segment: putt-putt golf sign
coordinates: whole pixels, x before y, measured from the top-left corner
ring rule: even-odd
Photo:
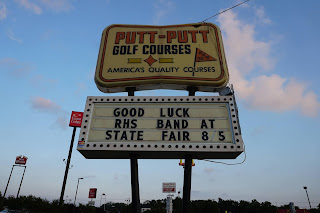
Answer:
[[[233,96],[196,96],[192,97],[188,96],[180,97],[153,97],[149,96],[141,97],[121,97],[89,96],[87,99],[78,145],[78,150],[87,158],[102,158],[117,159],[130,158],[131,153],[137,154],[138,158],[161,159],[179,159],[185,157],[188,153],[194,158],[219,158],[232,159],[237,157],[243,150],[243,145],[235,100]]]
[[[228,83],[229,77],[221,35],[220,29],[215,25],[210,23],[198,23],[192,24],[161,26],[129,25],[111,25],[103,31],[98,58],[95,76],[95,81],[98,88],[104,92],[124,92],[126,87],[134,87],[138,90],[153,89],[185,89],[189,86],[197,86],[198,91],[209,91],[214,92],[218,91]]]

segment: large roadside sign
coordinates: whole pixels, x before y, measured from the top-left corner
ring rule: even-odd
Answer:
[[[126,91],[126,87],[134,87],[138,90],[153,89],[181,89],[186,90],[188,86],[196,86],[199,91],[204,91],[215,92],[225,87],[229,79],[229,75],[224,51],[220,29],[215,25],[211,23],[196,23],[192,24],[161,26],[131,25],[111,25],[103,31],[97,63],[95,78],[96,85],[102,92],[121,92]]]
[[[233,159],[243,152],[243,145],[235,100],[233,96],[213,96],[153,97],[149,96],[141,97],[119,97],[89,96],[87,99],[78,145],[78,150],[87,158],[92,158],[119,159],[130,158],[131,153],[137,154],[138,158],[157,159],[182,159],[189,153],[194,159],[209,158]]]

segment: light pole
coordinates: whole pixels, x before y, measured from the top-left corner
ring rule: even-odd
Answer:
[[[306,186],[302,187],[305,189],[307,196],[309,204],[310,210],[311,208],[311,206],[308,194],[307,189],[307,187]]]
[[[80,179],[84,179],[82,178],[78,178],[77,188],[76,191],[75,195],[74,206],[76,206],[76,198],[78,189],[79,181]]]
[[[125,200],[127,204],[128,206],[130,202],[130,198],[129,198]]]
[[[105,200],[104,204],[104,208],[103,208],[105,212],[105,210],[106,196],[104,192],[101,196],[100,205],[101,207],[102,200],[104,195],[104,200]]]

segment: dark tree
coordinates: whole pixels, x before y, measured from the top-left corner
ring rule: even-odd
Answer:
[[[192,201],[190,207],[191,207],[190,212],[193,213],[199,213],[197,212],[206,213],[219,213],[219,207],[217,202],[213,200],[195,200],[197,201]]]
[[[0,211],[2,211],[4,206],[4,196],[3,198],[1,191],[0,194]]]
[[[240,201],[238,207],[239,205],[239,213],[249,213],[250,206],[250,202],[242,200]]]
[[[219,197],[218,202],[220,210],[221,213],[225,213],[225,211],[226,211],[230,212],[229,211],[233,213],[237,213],[238,206],[238,202],[237,201],[229,200],[224,200],[220,198]]]
[[[146,212],[159,213],[166,213],[166,200],[162,199],[164,200],[153,200],[144,202],[144,204],[146,204],[150,206],[151,210],[146,211]]]

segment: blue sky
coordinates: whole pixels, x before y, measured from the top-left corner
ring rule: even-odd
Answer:
[[[308,207],[307,200],[303,186],[307,186],[312,206],[317,206],[320,201],[320,177],[318,123],[320,106],[319,71],[319,40],[320,1],[312,0],[303,3],[298,1],[252,0],[245,4],[210,20],[221,28],[230,75],[230,83],[234,84],[238,104],[243,137],[246,147],[247,159],[245,163],[237,166],[229,166],[196,160],[193,169],[191,199],[222,199],[270,201],[279,205],[293,201],[299,207]],[[67,157],[72,131],[68,126],[71,111],[83,111],[87,96],[104,95],[126,95],[125,93],[115,94],[103,94],[96,87],[93,79],[102,31],[106,27],[112,24],[132,24],[161,25],[182,24],[199,22],[240,2],[235,0],[221,1],[180,1],[168,0],[142,1],[120,1],[106,0],[86,1],[64,0],[0,0],[0,90],[2,119],[0,125],[2,139],[0,153],[0,191],[4,191],[15,157],[22,154],[28,157],[27,168],[20,195],[34,194],[50,200],[59,199],[65,166],[63,159]],[[87,204],[89,188],[98,187],[98,198],[105,192],[109,201],[122,202],[131,197],[129,160],[86,160],[74,147],[71,165],[65,195],[73,202],[78,177],[85,177],[80,183],[77,201]],[[166,198],[161,190],[162,182],[176,182],[178,190],[183,190],[183,169],[178,166],[179,160],[139,160],[140,195],[141,201]],[[23,168],[16,168],[13,173],[7,195],[16,195]],[[188,95],[185,91],[154,90],[138,92],[135,95]],[[244,157],[243,153],[235,160],[224,161],[230,163],[241,162]],[[213,95],[206,93],[198,93],[195,95]]]

